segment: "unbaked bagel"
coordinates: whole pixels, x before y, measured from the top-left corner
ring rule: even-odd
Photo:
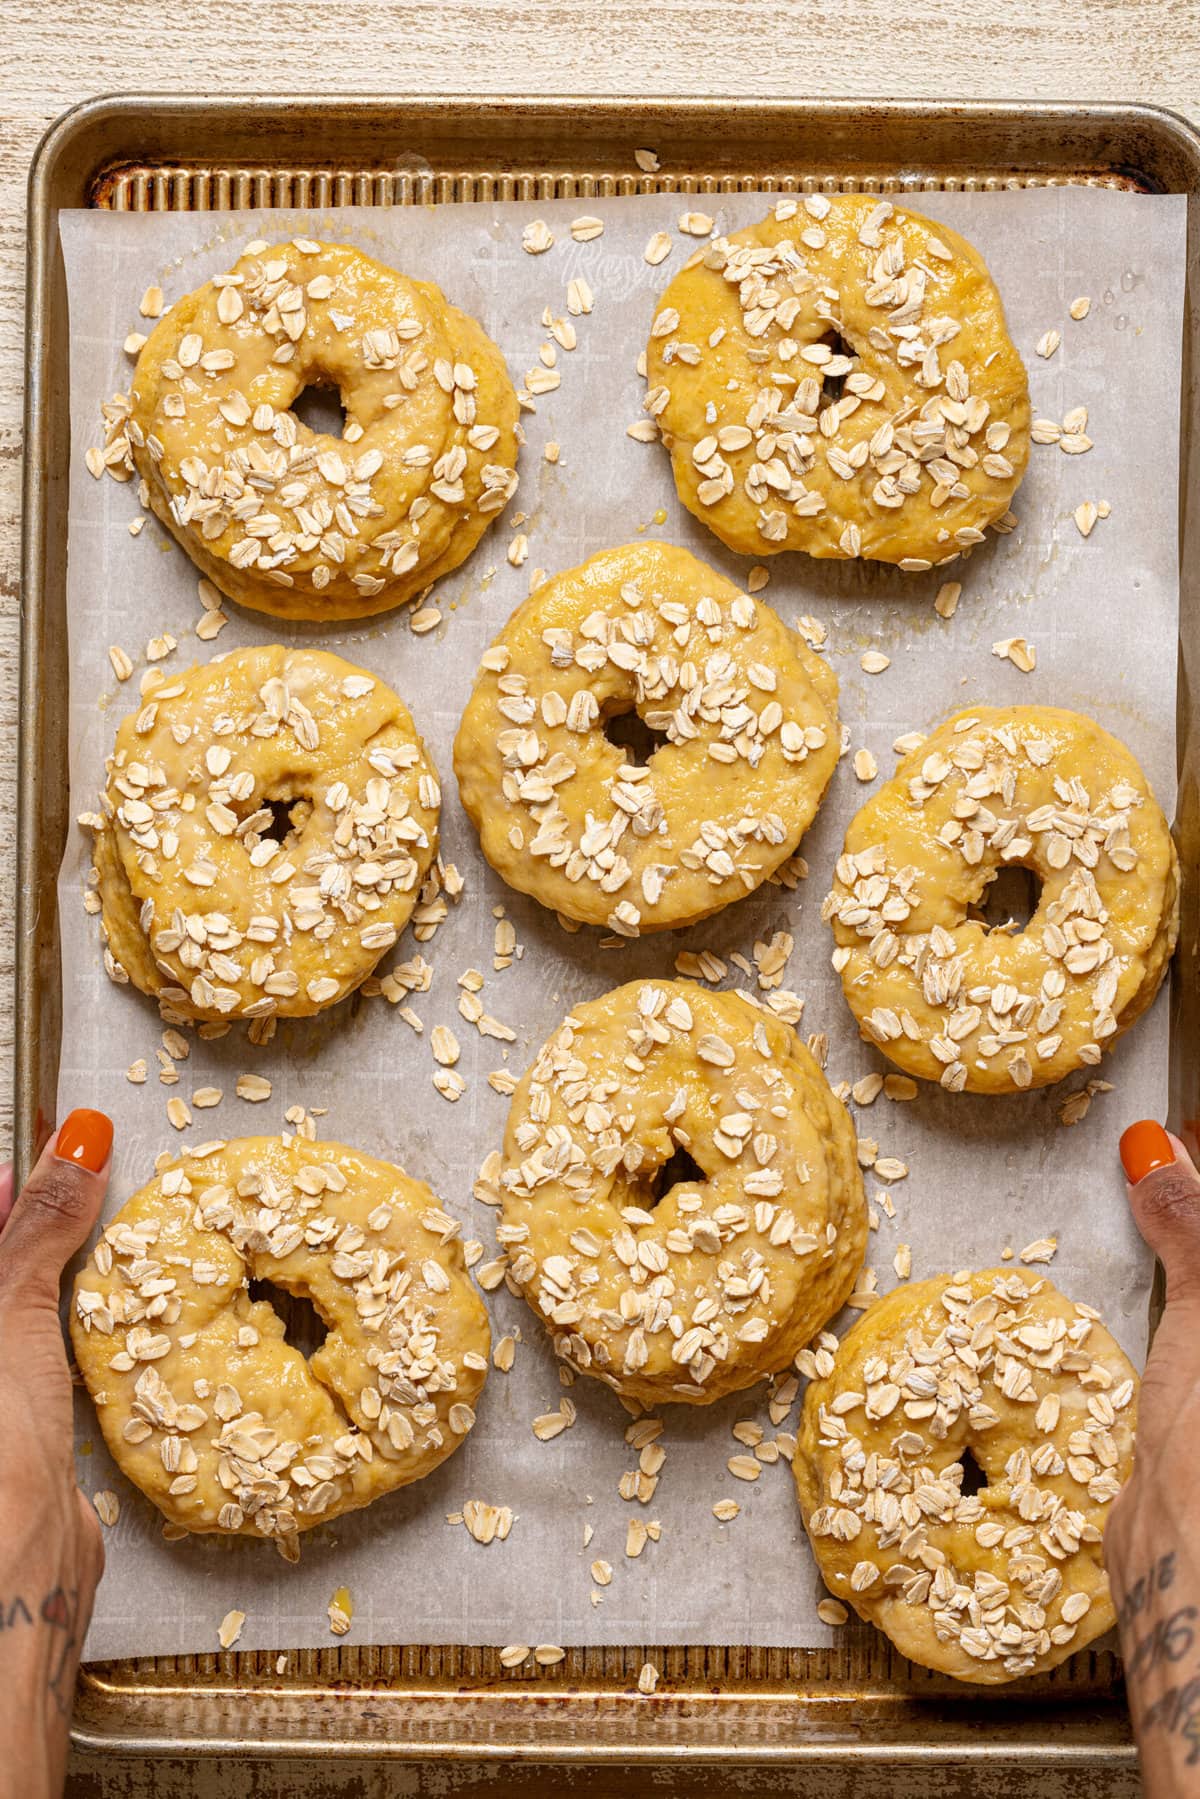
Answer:
[[[94,849],[110,973],[157,997],[176,1014],[206,1019],[309,1015],[335,1003],[361,984],[406,926],[436,852],[440,797],[437,775],[405,706],[380,679],[330,654],[275,646],[233,652],[148,688],[141,709],[122,721],[111,758]]]
[[[682,549],[651,540],[605,551],[538,588],[515,612],[485,657],[456,738],[453,759],[464,806],[477,827],[485,856],[508,883],[568,917],[631,936],[691,924],[752,891],[793,853],[815,813],[838,758],[837,685],[832,671],[769,609]],[[605,735],[608,720],[635,712],[659,739],[644,766]]]
[[[853,1128],[816,1062],[789,1026],[737,993],[709,991],[687,981],[635,981],[575,1008],[540,1051],[513,1097],[503,1152],[501,1233],[513,1279],[550,1330],[559,1356],[646,1406],[668,1401],[705,1404],[784,1368],[851,1292],[865,1253],[867,1219]],[[676,1155],[683,1150],[695,1167],[676,1176]]]
[[[1031,1271],[992,1269],[898,1287],[871,1306],[840,1342],[831,1372],[808,1387],[793,1469],[804,1519],[824,1583],[913,1660],[971,1683],[999,1683],[1050,1669],[1112,1627],[1114,1613],[1101,1542],[1112,1503],[1132,1470],[1138,1382],[1133,1368],[1091,1307],[1073,1303]],[[982,1479],[976,1492],[964,1478],[966,1456],[973,1457]]]
[[[951,717],[911,752],[851,821],[825,910],[837,941],[833,960],[862,1033],[899,1067],[953,1091],[1009,1092],[1047,1085],[1100,1060],[1102,1052],[1152,1002],[1169,964],[1178,932],[1178,862],[1168,825],[1133,754],[1095,722],[1080,714],[1045,707],[977,707]],[[1030,868],[1042,885],[1036,908],[1025,929],[989,929],[977,912],[997,871],[1013,864]]]
[[[155,327],[139,355],[123,429],[152,510],[219,589],[243,604],[277,616],[326,620],[362,617],[399,605],[463,562],[516,489],[518,403],[500,352],[476,321],[449,304],[435,284],[409,279],[353,248],[298,238],[280,245],[250,244],[233,269],[177,301]],[[347,416],[342,437],[313,433],[290,408],[314,384],[336,388]]]
[[[465,1440],[487,1372],[490,1334],[485,1310],[466,1270],[458,1227],[427,1188],[392,1166],[335,1143],[266,1137],[206,1145],[165,1166],[109,1222],[75,1284],[69,1322],[75,1354],[116,1465],[173,1524],[190,1531],[267,1537],[294,1558],[297,1534],[429,1474]],[[312,1301],[329,1334],[309,1358],[285,1341],[284,1321],[268,1301],[250,1297],[249,1281],[262,1280]]]
[[[664,291],[646,351],[647,409],[670,450],[679,499],[731,549],[758,557],[796,548],[814,556],[875,558],[917,571],[948,562],[975,544],[1006,512],[1027,463],[1030,413],[1025,368],[1007,333],[1001,299],[981,257],[959,234],[901,205],[868,194],[780,199],[766,219],[699,249]]]

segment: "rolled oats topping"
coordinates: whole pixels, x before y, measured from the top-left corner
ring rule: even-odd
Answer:
[[[1130,1363],[1091,1307],[1071,1301],[1034,1273],[994,1270],[945,1276],[895,1290],[873,1306],[843,1339],[831,1364],[809,1385],[793,1467],[801,1508],[818,1565],[830,1593],[879,1627],[906,1657],[971,1683],[998,1683],[1046,1671],[1111,1628],[1115,1617],[1101,1550],[1105,1522],[1132,1466],[1138,1382]]]
[[[459,1229],[423,1183],[340,1144],[293,1137],[210,1142],[169,1163],[109,1221],[74,1286],[70,1323],[75,1354],[113,1460],[174,1526],[187,1531],[262,1536],[294,1560],[299,1533],[428,1474],[457,1448],[470,1430],[487,1372],[490,1335],[486,1312],[466,1270]],[[251,1296],[252,1279],[309,1299],[329,1333],[308,1358],[285,1340],[285,1322],[269,1300]]]
[[[818,557],[875,558],[915,571],[949,563],[972,548],[1007,511],[1029,456],[1029,407],[1026,371],[1008,335],[1000,296],[981,257],[961,235],[875,195],[782,198],[764,221],[700,247],[665,290],[654,319],[646,353],[646,415],[670,451],[679,498],[730,548],[756,557],[796,548]]]
[[[543,1320],[563,1361],[646,1406],[669,1400],[703,1405],[780,1370],[845,1301],[866,1253],[866,1210],[850,1121],[812,1056],[788,1026],[738,993],[709,991],[687,981],[636,981],[576,1007],[540,1051],[514,1095],[503,1148],[501,1240],[512,1280]]]
[[[626,938],[691,923],[746,895],[788,860],[815,814],[840,752],[835,679],[830,669],[765,606],[679,548],[652,541],[606,551],[537,588],[485,655],[456,739],[454,761],[463,803],[480,833],[484,854],[505,880],[571,920],[602,925]]]
[[[141,707],[119,726],[96,828],[95,851],[109,974],[154,996],[177,1018],[217,1019],[312,1015],[357,988],[396,941],[419,902],[437,850],[440,792],[437,775],[403,703],[379,678],[324,652],[273,646],[234,652],[174,677],[155,674],[144,684]]]
[[[979,708],[953,716],[906,756],[893,778],[869,798],[851,823],[823,912],[836,938],[833,962],[863,1035],[900,1068],[953,1091],[1010,1092],[1048,1085],[1098,1062],[1105,1048],[1151,1004],[1169,964],[1178,932],[1178,864],[1168,825],[1134,756],[1085,715],[1045,707]],[[992,881],[1011,867],[1029,869],[1038,890],[1027,924],[1012,916],[990,925],[983,911]]]
[[[106,406],[107,441],[98,463],[119,478],[141,475],[150,508],[220,591],[254,609],[290,618],[358,618],[406,603],[463,561],[517,488],[517,398],[500,352],[476,321],[449,304],[435,284],[408,279],[353,248],[296,239],[276,246],[250,245],[235,267],[172,305],[141,348],[130,392]],[[324,386],[338,391],[346,415],[342,436],[312,431],[292,409],[306,389]]]

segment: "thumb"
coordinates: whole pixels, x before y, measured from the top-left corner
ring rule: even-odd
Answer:
[[[1177,1299],[1200,1300],[1200,1176],[1181,1140],[1153,1121],[1143,1120],[1129,1127],[1120,1139],[1120,1155],[1129,1186],[1129,1202],[1140,1233],[1162,1263],[1166,1278],[1166,1299],[1168,1306]]]
[[[112,1121],[102,1112],[81,1108],[72,1112],[42,1153],[27,1183],[18,1195],[0,1235],[0,1286],[23,1298],[56,1302],[61,1275],[68,1261],[85,1242],[96,1221],[107,1184],[113,1134]]]

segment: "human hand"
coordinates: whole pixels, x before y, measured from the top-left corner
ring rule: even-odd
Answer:
[[[1134,1471],[1115,1503],[1105,1535],[1106,1560],[1117,1608],[1128,1695],[1141,1757],[1146,1799],[1167,1799],[1200,1792],[1200,1479],[1200,1177],[1182,1142],[1149,1120],[1125,1131],[1120,1147],[1134,1218],[1143,1237],[1162,1262],[1166,1278],[1166,1305],[1152,1344],[1141,1388]]]
[[[61,1273],[93,1229],[107,1185],[112,1138],[112,1122],[99,1111],[75,1110],[47,1145],[25,1187],[14,1199],[12,1166],[0,1170],[0,1551],[0,1799],[58,1799],[64,1779],[76,1670],[104,1558],[99,1520],[74,1481],[71,1382],[58,1308]]]

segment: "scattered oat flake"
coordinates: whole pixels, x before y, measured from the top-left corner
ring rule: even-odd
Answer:
[[[531,1427],[534,1435],[541,1441],[548,1441],[558,1436],[574,1422],[574,1409],[568,1412],[565,1405],[556,1411],[540,1415],[533,1420]]]
[[[860,659],[860,666],[863,672],[872,675],[884,672],[890,665],[890,658],[879,651],[867,651]]]
[[[531,1652],[530,1646],[526,1644],[510,1644],[501,1648],[499,1652],[499,1660],[504,1668],[515,1668],[525,1661],[529,1656]]]
[[[727,1469],[734,1477],[744,1481],[751,1482],[758,1480],[761,1473],[761,1465],[753,1455],[738,1455],[731,1456],[727,1462]]]
[[[218,1637],[221,1648],[228,1651],[238,1640],[246,1620],[246,1613],[235,1609],[228,1612],[222,1620],[218,1630]]]
[[[638,1691],[645,1695],[653,1694],[659,1679],[659,1672],[653,1664],[647,1661],[643,1665],[638,1676],[637,1683]]]
[[[92,1501],[94,1508],[102,1523],[107,1526],[114,1526],[118,1521],[120,1514],[120,1503],[117,1494],[107,1488],[94,1493]]]
[[[461,1515],[461,1520],[474,1540],[485,1546],[496,1540],[505,1541],[514,1523],[514,1514],[509,1506],[496,1506],[484,1501],[473,1499],[464,1504]]]
[[[126,1079],[132,1084],[144,1084],[147,1078],[147,1062],[145,1058],[139,1058],[132,1062],[126,1071]]]
[[[818,1603],[817,1610],[818,1616],[822,1622],[831,1627],[839,1627],[847,1623],[849,1614],[845,1605],[833,1598],[825,1598]]]
[[[1045,1264],[1051,1262],[1059,1244],[1056,1236],[1036,1240],[1025,1246],[1019,1253],[1019,1258],[1023,1263],[1030,1264],[1038,1263]]]
[[[992,654],[1001,659],[1007,659],[1022,673],[1032,673],[1036,666],[1036,648],[1020,636],[996,641],[992,646]]]
[[[433,1028],[430,1039],[432,1052],[436,1061],[444,1067],[453,1067],[459,1059],[461,1051],[459,1043],[453,1032],[443,1024]]]
[[[1089,537],[1093,528],[1100,516],[1098,505],[1090,500],[1082,503],[1075,509],[1073,517],[1081,536],[1085,538]]]
[[[119,681],[123,682],[130,678],[133,668],[132,661],[122,647],[118,645],[111,645],[108,651],[109,659],[116,677]]]
[[[853,764],[856,777],[863,782],[869,782],[875,779],[878,771],[876,760],[872,753],[866,748],[860,748],[855,754]]]
[[[210,1109],[220,1104],[223,1096],[222,1089],[210,1086],[206,1086],[198,1089],[193,1093],[192,1100],[193,1105],[199,1109]]]
[[[665,260],[671,250],[671,240],[666,232],[660,231],[653,234],[649,240],[643,253],[645,262],[652,266],[656,266]]]
[[[585,316],[592,312],[594,304],[594,295],[589,283],[580,275],[568,282],[567,293],[568,312],[572,317]]]
[[[893,1261],[893,1268],[899,1280],[906,1280],[910,1277],[912,1264],[911,1247],[905,1243],[901,1243],[897,1248]]]
[[[331,1632],[336,1636],[345,1636],[350,1628],[353,1616],[353,1604],[348,1589],[343,1586],[337,1589],[330,1601],[327,1610]]]
[[[92,446],[85,453],[85,464],[92,477],[98,480],[103,476],[105,465],[103,453],[99,448]]]
[[[716,1501],[712,1507],[713,1515],[720,1521],[725,1522],[730,1521],[740,1514],[741,1507],[736,1501],[727,1498]]]
[[[1056,329],[1051,329],[1044,333],[1037,343],[1036,350],[1037,355],[1044,359],[1048,359],[1054,354],[1061,344],[1061,333]]]
[[[1081,321],[1087,317],[1091,306],[1090,296],[1080,296],[1071,302],[1069,310],[1070,317],[1076,321]]]
[[[889,1073],[884,1078],[884,1094],[890,1101],[903,1102],[914,1100],[917,1096],[918,1089],[916,1081],[908,1076]]]
[[[565,1659],[566,1651],[561,1646],[550,1644],[538,1644],[533,1651],[535,1662],[539,1665],[545,1667],[557,1665]]]
[[[907,1165],[900,1159],[893,1157],[882,1157],[875,1160],[873,1164],[873,1171],[878,1178],[888,1183],[906,1178],[909,1171]]]
[[[164,633],[151,639],[147,644],[145,653],[147,661],[153,663],[163,660],[177,648],[177,640],[169,633]]]
[[[636,1558],[640,1556],[649,1538],[649,1531],[646,1523],[637,1518],[631,1518],[627,1526],[625,1546],[625,1555],[630,1558]]]
[[[770,578],[769,570],[764,565],[757,565],[751,568],[747,577],[747,590],[752,594],[759,592],[767,586]]]
[[[203,612],[195,626],[195,635],[204,642],[214,640],[224,628],[228,621],[227,615],[219,610]]]
[[[453,1103],[461,1097],[466,1088],[466,1083],[462,1076],[452,1070],[443,1068],[436,1071],[432,1078],[434,1087],[444,1098]]]
[[[192,1120],[190,1112],[184,1101],[177,1096],[168,1100],[166,1110],[169,1123],[177,1130],[182,1130],[191,1124]]]
[[[239,1098],[252,1103],[258,1103],[270,1099],[272,1091],[272,1082],[266,1077],[253,1073],[244,1073],[237,1077],[235,1092]]]
[[[612,1564],[602,1558],[593,1561],[590,1567],[590,1575],[596,1585],[605,1587],[611,1584],[613,1573]]]
[[[527,223],[522,231],[522,247],[528,254],[535,255],[548,251],[555,241],[548,225],[540,218]]]
[[[660,168],[660,161],[658,156],[652,149],[646,148],[635,149],[634,155],[637,166],[641,171],[648,173],[656,173]]]
[[[591,215],[582,215],[571,222],[570,229],[572,238],[579,242],[588,242],[600,237],[604,230],[604,222],[598,217]]]
[[[689,211],[679,215],[678,228],[684,234],[702,237],[708,237],[713,229],[714,222],[711,216],[701,211]]]
[[[865,1105],[872,1104],[882,1091],[884,1084],[884,1078],[879,1072],[873,1072],[855,1081],[851,1088],[851,1095],[856,1104]]]
[[[434,629],[441,621],[442,615],[437,606],[421,607],[410,616],[410,630],[417,635],[426,634]]]
[[[145,290],[139,304],[139,311],[142,317],[157,319],[163,311],[164,297],[162,288],[157,285],[151,285]]]
[[[953,617],[957,609],[962,591],[962,583],[951,581],[943,584],[938,591],[934,601],[935,610],[944,620]]]

